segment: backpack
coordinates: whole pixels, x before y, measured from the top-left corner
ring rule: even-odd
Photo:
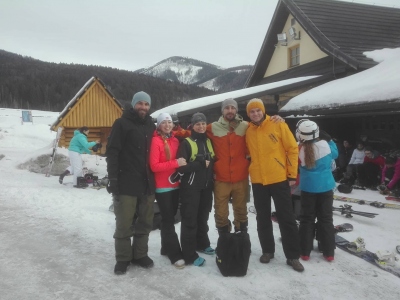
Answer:
[[[345,184],[340,184],[339,186],[338,184],[337,190],[341,193],[351,193],[353,188],[351,185]]]
[[[235,233],[221,233],[217,243],[216,254],[216,263],[220,271],[223,276],[246,276],[248,267],[251,249],[251,245],[249,235],[247,232],[237,232]]]

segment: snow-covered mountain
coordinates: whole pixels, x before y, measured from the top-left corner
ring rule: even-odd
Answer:
[[[145,69],[140,69],[134,72],[186,84],[201,86],[215,91],[224,92],[235,90],[243,88],[245,82],[252,68],[250,65],[234,67],[225,69],[218,66],[197,60],[178,56],[175,56],[165,59],[150,67]]]

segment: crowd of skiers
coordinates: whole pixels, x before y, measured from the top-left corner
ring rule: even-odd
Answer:
[[[187,265],[202,266],[206,261],[199,253],[210,255],[215,253],[208,236],[208,219],[214,203],[215,224],[220,235],[232,232],[248,232],[247,202],[250,177],[257,217],[257,231],[262,250],[259,262],[268,263],[274,258],[275,246],[271,218],[271,199],[273,200],[282,238],[282,245],[288,264],[296,271],[305,271],[299,260],[309,261],[315,235],[317,229],[320,249],[326,261],[333,261],[335,245],[332,213],[333,195],[336,180],[341,177],[340,183],[378,189],[383,195],[399,188],[400,178],[400,160],[392,157],[385,158],[360,141],[354,150],[346,140],[338,147],[329,135],[320,129],[316,123],[307,119],[300,120],[296,126],[295,138],[281,117],[267,115],[262,100],[256,98],[249,101],[245,110],[251,122],[245,122],[238,113],[238,103],[232,98],[222,101],[220,119],[208,125],[205,114],[195,113],[187,130],[175,126],[170,115],[166,112],[158,115],[156,125],[149,114],[152,99],[146,92],[138,92],[133,96],[131,109],[124,111],[123,116],[115,121],[108,142],[106,153],[109,180],[107,190],[112,194],[116,224],[114,236],[116,264],[114,270],[115,274],[124,274],[131,263],[146,268],[152,267],[154,263],[148,255],[148,241],[153,222],[153,202],[157,201],[161,216],[161,255],[166,255],[175,268],[183,268]],[[82,153],[90,153],[90,149],[100,141],[87,142],[88,128],[83,127],[75,131],[69,150],[71,166],[59,177],[60,184],[66,174],[74,174],[74,187],[79,187],[78,181],[82,173]],[[301,192],[300,224],[298,228],[293,210],[291,191],[296,185]],[[180,238],[175,231],[175,218],[179,207],[181,216]],[[229,218],[229,202],[233,207],[233,222]]]

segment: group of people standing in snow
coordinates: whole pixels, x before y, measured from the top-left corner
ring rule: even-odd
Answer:
[[[332,208],[334,182],[331,170],[331,161],[338,155],[334,142],[319,139],[319,128],[314,122],[307,120],[298,124],[296,133],[300,144],[300,157],[298,144],[283,119],[278,116],[267,116],[262,99],[251,99],[245,109],[251,122],[244,121],[238,114],[238,105],[234,99],[226,99],[221,106],[222,115],[219,120],[207,125],[206,115],[197,112],[191,118],[191,129],[173,131],[173,123],[170,115],[165,113],[159,114],[156,126],[150,116],[151,97],[146,92],[138,92],[133,96],[131,109],[124,112],[121,118],[116,120],[112,128],[106,151],[109,182],[108,191],[113,194],[116,228],[114,232],[116,264],[114,270],[115,274],[124,274],[131,263],[147,268],[155,265],[148,255],[148,240],[152,225],[154,199],[158,202],[162,218],[161,229],[161,254],[166,255],[175,267],[182,268],[186,265],[203,266],[206,260],[197,253],[214,254],[208,235],[208,220],[214,197],[215,224],[220,234],[233,231],[248,231],[247,202],[250,175],[257,217],[257,229],[262,251],[260,263],[269,263],[274,256],[275,245],[271,220],[271,196],[274,201],[282,239],[282,244],[287,264],[297,271],[305,270],[299,259],[309,260],[315,228],[314,224],[316,216],[321,225],[323,255],[329,262],[334,258],[334,231],[332,217]],[[302,205],[305,211],[300,220],[300,232],[297,227],[291,199],[291,186],[296,184],[300,162],[300,186],[302,190]],[[179,240],[174,225],[174,218],[180,202],[181,234]],[[233,205],[233,225],[229,219],[229,200]],[[133,232],[131,225],[135,212],[138,216]]]

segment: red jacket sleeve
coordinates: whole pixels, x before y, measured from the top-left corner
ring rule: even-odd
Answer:
[[[162,154],[165,150],[164,149],[164,145],[161,143],[155,138],[153,138],[150,150],[150,158],[149,156],[150,167],[153,172],[160,172],[178,168],[179,167],[177,159],[173,159],[169,161],[161,161]]]

